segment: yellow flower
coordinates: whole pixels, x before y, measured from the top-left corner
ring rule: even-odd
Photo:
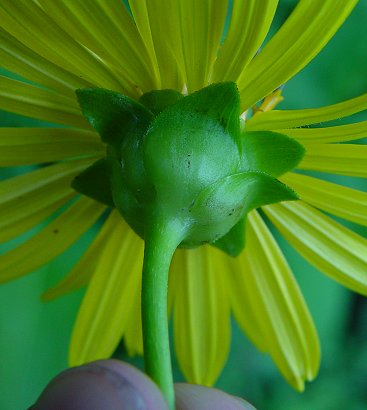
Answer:
[[[358,0],[301,0],[286,22],[260,51],[277,8],[278,0],[237,0],[230,8],[227,1],[129,0],[130,11],[118,0],[37,0],[2,0],[0,7],[0,59],[4,68],[20,76],[21,80],[0,76],[0,109],[49,122],[42,128],[0,128],[1,166],[13,166],[35,164],[48,165],[0,182],[1,242],[8,241],[36,225],[62,207],[63,211],[37,233],[20,245],[0,256],[0,282],[20,277],[47,263],[70,246],[104,214],[105,206],[80,195],[70,187],[72,179],[105,153],[99,137],[83,118],[75,96],[75,89],[94,86],[115,90],[137,100],[146,91],[169,88],[190,93],[214,82],[235,81],[240,92],[243,118],[247,115],[246,130],[273,130],[294,138],[305,146],[307,153],[297,169],[363,177],[367,174],[366,146],[343,143],[366,136],[367,122],[323,128],[306,126],[352,115],[367,108],[367,94],[328,107],[300,110],[272,110],[282,97],[278,88],[303,68],[328,42],[356,4]],[[207,385],[214,383],[225,362],[229,350],[231,313],[252,342],[262,351],[268,352],[287,381],[298,390],[304,389],[304,380],[313,380],[319,367],[320,351],[315,327],[294,277],[278,245],[263,219],[264,214],[299,253],[320,270],[346,287],[363,294],[367,293],[366,261],[367,253],[366,240],[326,216],[323,211],[366,226],[366,194],[352,189],[294,171],[279,178],[301,196],[302,200],[269,205],[251,212],[248,218],[246,248],[239,257],[233,258],[210,246],[176,252],[171,269],[169,287],[169,309],[173,316],[175,350],[182,370],[188,380]],[[130,354],[142,353],[140,314],[140,296],[143,243],[113,209],[108,216],[92,244],[66,278],[45,294],[45,299],[51,299],[88,284],[73,333],[70,350],[70,365],[110,356],[123,336]],[[224,25],[230,13],[230,22],[222,44]]]

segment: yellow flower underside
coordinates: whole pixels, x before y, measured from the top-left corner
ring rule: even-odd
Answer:
[[[72,178],[103,154],[104,146],[82,116],[75,95],[75,89],[90,86],[109,88],[135,98],[152,89],[169,88],[191,92],[213,82],[231,80],[237,81],[244,111],[269,94],[296,74],[323,48],[355,6],[356,0],[335,1],[301,0],[281,29],[259,50],[267,36],[279,0],[235,0],[230,10],[226,1],[130,0],[131,15],[120,0],[67,0],[61,1],[3,0],[0,5],[0,61],[4,68],[21,77],[16,80],[0,75],[0,109],[68,127],[0,129],[0,166],[10,166],[61,162],[0,182],[0,239],[4,242],[32,228],[73,199],[64,211],[22,244],[0,256],[0,282],[15,279],[45,264],[73,244],[102,214],[105,207],[87,198],[79,198],[69,185]],[[208,246],[189,251],[178,250],[172,263],[169,288],[169,310],[173,317],[175,349],[182,370],[189,381],[209,385],[214,383],[226,360],[230,342],[230,312],[258,349],[269,353],[288,382],[299,390],[317,374],[320,354],[316,331],[301,293],[281,250],[257,211],[249,215],[246,250],[235,260]],[[129,353],[142,353],[139,289],[143,243],[113,211],[84,255],[69,274],[43,296],[49,300],[88,284],[88,289],[79,312],[71,342],[70,363],[75,364],[110,356],[123,336]],[[323,272],[353,290],[366,294],[366,241],[323,214],[320,210],[366,225],[366,193],[297,173],[289,173],[281,179],[298,192],[303,201],[267,206],[264,211],[281,233],[302,255]],[[274,110],[254,116],[246,124],[247,130],[277,130],[298,140],[306,146],[306,154],[299,169],[362,177],[366,175],[366,150],[362,145],[334,144],[366,137],[367,122],[324,128],[295,128],[351,115],[367,109],[367,94],[326,107],[301,110]],[[227,15],[232,15],[224,42],[223,28]]]
[[[70,363],[79,364],[111,355],[119,342],[130,319],[130,313],[135,299],[139,299],[138,295],[141,287],[141,276],[143,252],[143,241],[134,234],[127,224],[121,222],[117,211],[113,211],[105,224],[114,228],[108,240],[108,246],[105,246],[101,253],[94,273],[91,279],[76,322],[70,349]],[[103,343],[100,343],[100,335],[103,335]]]
[[[259,349],[269,352],[283,375],[292,386],[299,390],[304,390],[304,380],[312,380],[318,371],[320,351],[317,335],[312,320],[297,284],[287,263],[278,245],[257,211],[253,211],[249,216],[247,231],[247,241],[245,251],[237,258],[231,261],[234,278],[228,283],[231,287],[231,294],[235,295],[234,315],[245,332]],[[252,327],[251,318],[257,323],[259,327]]]
[[[176,252],[172,265],[172,270],[169,284],[172,299],[174,328],[174,335],[177,358],[186,378],[205,385],[213,385],[223,367],[229,351],[230,335],[230,308],[228,294],[226,290],[226,275],[228,271],[223,263],[223,258],[221,253],[208,247],[204,247],[188,251],[180,250]]]

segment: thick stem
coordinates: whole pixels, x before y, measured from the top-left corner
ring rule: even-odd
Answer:
[[[173,254],[182,239],[183,228],[174,221],[167,221],[163,219],[156,218],[151,224],[145,233],[145,246],[142,285],[142,315],[143,335],[145,368],[146,372],[157,384],[160,388],[168,403],[171,410],[175,410],[175,403],[169,341],[167,310],[167,293],[169,268]]]

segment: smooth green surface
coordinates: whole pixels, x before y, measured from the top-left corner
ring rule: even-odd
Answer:
[[[175,403],[172,372],[167,311],[167,296],[169,269],[173,254],[182,239],[184,232],[179,222],[172,220],[167,220],[159,215],[152,218],[151,224],[146,230],[142,284],[142,318],[144,353],[145,371],[161,389],[171,410],[175,410]]]

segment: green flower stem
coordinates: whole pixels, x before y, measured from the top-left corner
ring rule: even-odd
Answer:
[[[174,221],[170,222],[160,219],[156,219],[147,230],[145,234],[145,244],[142,289],[142,318],[144,351],[145,369],[147,374],[157,383],[168,403],[171,410],[175,410],[175,403],[171,362],[169,339],[167,311],[167,296],[169,268],[171,263],[172,256],[182,239],[183,228]]]

